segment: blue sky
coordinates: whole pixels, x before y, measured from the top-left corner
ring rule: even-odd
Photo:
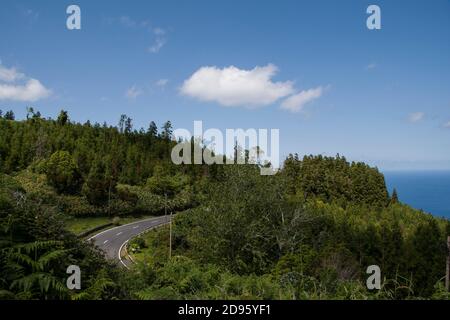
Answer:
[[[344,155],[351,160],[365,161],[382,169],[450,169],[450,1],[255,1],[16,1],[2,0],[0,14],[0,110],[13,109],[19,118],[24,118],[26,106],[32,106],[46,116],[55,117],[62,108],[68,110],[72,120],[83,122],[87,120],[116,124],[123,113],[132,117],[135,127],[146,127],[152,119],[159,125],[170,119],[175,128],[193,129],[193,120],[202,120],[205,128],[280,128],[280,153]],[[82,30],[66,29],[66,7],[75,3],[81,7]],[[381,7],[381,30],[368,30],[366,26],[366,9],[371,3]]]

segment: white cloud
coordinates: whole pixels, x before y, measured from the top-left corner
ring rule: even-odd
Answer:
[[[185,80],[181,88],[181,93],[188,96],[204,101],[216,102],[222,105],[231,107],[240,106],[251,108],[268,105],[294,92],[292,81],[278,82],[273,82],[272,77],[276,74],[278,70],[276,66],[271,64],[261,67],[258,66],[250,70],[245,70],[232,66],[221,69],[217,67],[213,66],[202,67],[192,74],[190,78]]]
[[[1,65],[1,61],[0,63],[0,81],[9,82],[14,82],[20,79],[24,78],[24,74],[20,73],[14,68],[7,68]]]
[[[160,80],[156,81],[156,85],[160,87],[162,87],[166,86],[169,81],[168,79],[158,79]]]
[[[143,93],[142,90],[133,85],[133,86],[126,91],[125,96],[130,99],[135,99]]]
[[[412,123],[416,123],[420,121],[424,118],[425,114],[422,112],[415,112],[408,115],[408,121]]]
[[[165,44],[167,43],[166,30],[160,27],[155,27],[151,26],[150,20],[145,20],[139,21],[129,17],[130,16],[122,16],[117,20],[122,26],[130,29],[139,30],[146,33],[150,34],[153,39],[153,41],[151,45],[147,47],[147,51],[151,53],[158,53]],[[112,20],[115,21],[116,19]]]
[[[0,84],[0,100],[30,101],[31,102],[36,101],[40,99],[48,97],[51,93],[51,91],[47,89],[41,84],[39,80],[33,79],[29,79],[24,85]]]
[[[156,53],[160,51],[160,50],[167,42],[166,36],[166,32],[163,28],[157,27],[153,28],[150,28],[150,30],[156,37],[153,44],[148,48],[148,51],[152,53]]]
[[[148,48],[148,52],[153,53],[158,53],[162,47],[166,44],[166,39],[161,37],[157,37],[155,40],[155,42]]]
[[[25,101],[33,102],[46,97],[50,96],[51,91],[41,84],[39,80],[31,78],[26,77],[26,75],[17,71],[15,68],[7,68],[1,65],[0,66],[0,100]],[[24,80],[20,83],[19,82],[20,80]]]
[[[289,97],[284,100],[281,105],[281,108],[293,112],[298,112],[302,110],[305,104],[314,100],[320,97],[323,93],[323,87],[318,87],[312,89],[300,91],[300,92]]]
[[[448,122],[444,124],[445,129],[446,128],[450,128],[450,121],[448,121]]]

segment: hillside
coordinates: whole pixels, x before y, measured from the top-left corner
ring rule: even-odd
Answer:
[[[400,203],[396,197],[390,197],[383,176],[378,170],[363,163],[348,162],[343,156],[330,157],[289,155],[282,169],[276,176],[261,176],[256,165],[226,165],[222,166],[190,165],[175,166],[170,160],[170,151],[174,144],[170,122],[165,123],[160,133],[152,121],[147,129],[133,130],[131,119],[122,116],[117,126],[71,122],[67,113],[62,111],[57,119],[45,119],[37,112],[30,110],[26,120],[16,121],[11,113],[0,118],[0,253],[1,267],[0,292],[3,298],[76,299],[224,298],[313,299],[444,298],[442,278],[445,274],[446,235],[450,234],[450,221],[435,218]],[[133,216],[163,214],[166,196],[169,211],[187,210],[174,220],[173,258],[168,259],[168,233],[164,227],[133,241],[131,245],[141,262],[133,271],[126,272],[105,261],[97,250],[68,231],[65,221],[104,217],[126,219]],[[65,271],[63,267],[67,260],[85,269],[89,285],[79,292],[69,292],[64,286]],[[374,264],[379,265],[384,279],[382,291],[370,291],[365,287],[366,267]]]

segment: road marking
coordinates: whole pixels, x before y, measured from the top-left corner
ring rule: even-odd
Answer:
[[[114,227],[110,229],[107,229],[96,234],[87,239],[87,241],[89,241],[107,232],[111,232],[111,231],[116,229],[121,228],[135,224],[141,222],[154,221],[160,219],[157,217],[154,217],[145,219],[135,222],[133,222],[126,224]]]
[[[120,246],[118,254],[119,261],[128,269],[131,269],[122,261],[121,254],[121,253],[123,246],[127,244],[129,240],[126,241]]]
[[[129,241],[129,240],[146,232],[158,226],[166,224],[170,222],[170,217],[165,217],[143,219],[138,222],[150,222],[150,225],[144,225],[144,231],[142,231],[136,235],[129,238],[121,245],[119,249],[118,256],[120,263],[128,269],[130,269],[124,262],[120,256],[122,249]],[[117,229],[122,228],[136,224],[136,222],[132,222],[124,225],[113,227],[114,228],[104,230],[94,235],[87,239],[88,242],[103,234]],[[140,224],[132,228],[136,229],[140,227]],[[132,257],[129,255],[131,262],[134,262]],[[103,244],[105,244],[110,240],[105,240]],[[123,232],[119,232],[117,235],[121,234]]]
[[[118,236],[123,233],[121,232],[120,232],[115,235]]]

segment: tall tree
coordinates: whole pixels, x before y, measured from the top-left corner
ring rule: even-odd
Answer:
[[[156,123],[153,121],[151,121],[148,128],[147,133],[152,137],[156,137],[158,133],[158,129]]]
[[[399,202],[397,191],[394,187],[390,201],[391,204],[395,204]]]
[[[63,126],[68,123],[69,119],[68,112],[64,110],[61,110],[59,116],[58,114],[57,123],[62,126]]]
[[[15,120],[15,115],[13,111],[11,110],[10,110],[6,112],[4,116],[4,119],[9,120]]]
[[[164,139],[169,140],[172,138],[173,130],[172,126],[171,121],[166,121],[163,126],[162,128],[161,137]]]
[[[70,153],[66,151],[58,151],[52,154],[46,165],[46,172],[48,179],[50,183],[58,192],[63,193],[74,193],[78,191],[81,184],[81,176],[77,166]]]

